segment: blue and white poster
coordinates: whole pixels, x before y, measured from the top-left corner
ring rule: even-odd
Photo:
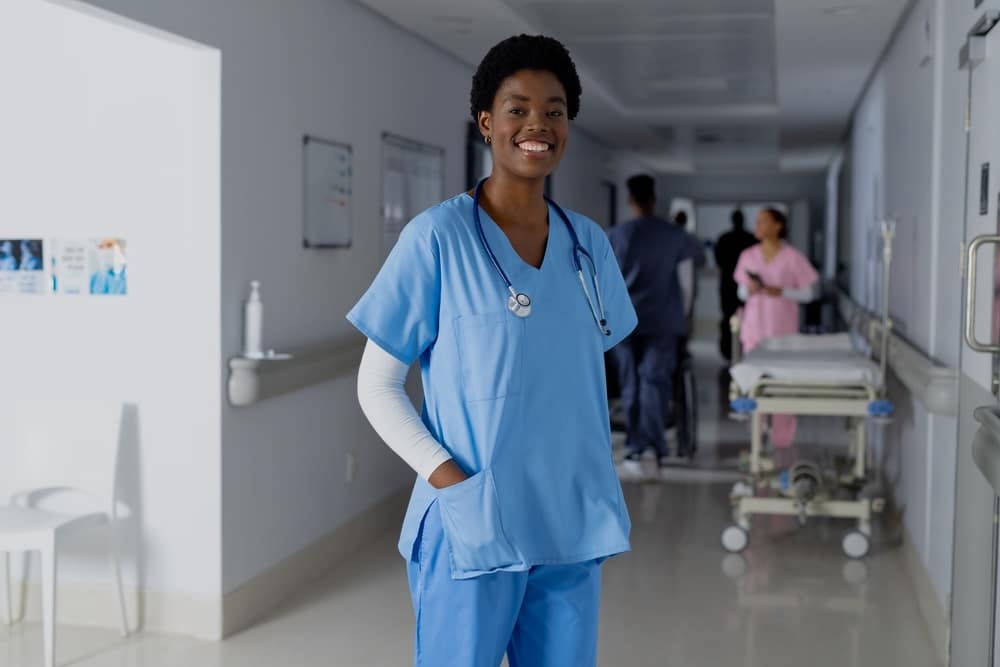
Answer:
[[[44,245],[41,239],[0,239],[0,294],[45,294],[46,288],[44,265]]]
[[[52,251],[52,291],[58,294],[71,295],[128,295],[128,275],[127,244],[124,239],[113,238],[78,240],[57,240]]]

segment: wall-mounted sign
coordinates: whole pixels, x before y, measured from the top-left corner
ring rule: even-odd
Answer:
[[[97,239],[57,240],[53,243],[52,254],[52,289],[56,294],[77,295],[83,294],[98,295],[126,295],[128,291],[127,243],[124,239],[112,238]]]
[[[350,145],[306,135],[303,139],[304,150],[303,221],[304,226],[303,245],[307,248],[349,247],[352,243],[353,177],[352,150]]]
[[[41,239],[0,239],[0,294],[44,294],[46,290],[44,263],[44,245]]]

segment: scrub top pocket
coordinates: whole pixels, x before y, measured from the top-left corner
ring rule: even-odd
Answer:
[[[491,471],[487,469],[458,484],[438,490],[437,494],[443,530],[448,540],[453,578],[458,579],[472,578],[486,573],[510,569],[522,561],[510,543],[503,529],[494,477]]]
[[[462,387],[466,401],[494,400],[521,392],[523,369],[523,348],[525,333],[525,321],[507,312],[481,315],[465,316],[455,319],[455,327],[461,363]]]

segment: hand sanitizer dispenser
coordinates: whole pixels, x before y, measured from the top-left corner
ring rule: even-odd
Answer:
[[[262,341],[262,304],[259,292],[260,281],[251,281],[251,291],[244,310],[244,356],[250,358],[263,358]]]

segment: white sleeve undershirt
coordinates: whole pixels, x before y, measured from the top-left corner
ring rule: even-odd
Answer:
[[[809,303],[816,299],[818,295],[818,283],[815,282],[805,287],[799,288],[784,288],[782,292],[783,297],[801,303]]]
[[[357,390],[360,407],[374,429],[386,444],[425,480],[441,465],[452,458],[448,452],[431,434],[423,422],[405,390],[405,383],[408,367],[369,339],[366,345],[359,370]]]
[[[679,263],[676,270],[679,284],[682,295],[685,316],[689,315],[693,306],[694,288],[694,259],[688,259]]]
[[[782,291],[782,297],[788,299],[801,303],[809,303],[816,299],[818,283],[815,282],[808,286],[801,288],[784,288]],[[751,295],[748,286],[741,283],[738,287],[738,295],[740,300],[747,302]]]

